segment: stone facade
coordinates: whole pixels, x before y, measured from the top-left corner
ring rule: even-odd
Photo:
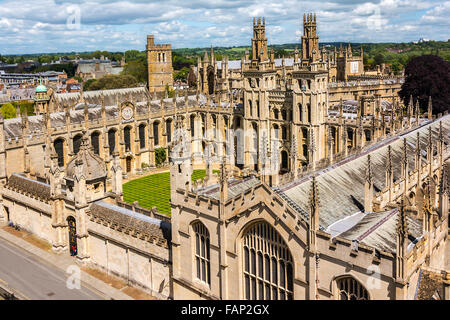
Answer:
[[[154,35],[147,35],[147,44],[146,49],[147,53],[148,75],[148,88],[150,92],[163,92],[166,88],[166,83],[169,87],[169,89],[173,89],[173,78],[172,57],[171,44],[154,44]]]

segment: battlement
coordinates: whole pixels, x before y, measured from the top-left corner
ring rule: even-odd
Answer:
[[[147,50],[171,50],[171,44],[155,44],[154,39],[154,35],[147,35]]]

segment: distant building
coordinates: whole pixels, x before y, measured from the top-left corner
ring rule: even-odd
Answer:
[[[83,81],[91,79],[99,79],[106,75],[111,74],[118,75],[123,70],[123,66],[106,59],[93,59],[89,60],[82,60],[78,61],[78,65],[76,70],[75,75],[81,77]]]

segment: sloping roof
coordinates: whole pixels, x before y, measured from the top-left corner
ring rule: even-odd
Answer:
[[[257,178],[253,176],[242,180],[233,179],[229,179],[228,184],[228,198],[224,200],[233,198],[238,195],[252,188],[257,186],[262,182]],[[214,199],[219,200],[220,199],[219,184],[214,184],[216,185],[209,186],[205,188],[197,190],[198,194],[210,197]]]
[[[131,100],[129,99],[134,99],[134,101],[139,102],[146,101],[148,98],[148,90],[144,87],[137,87],[133,88],[110,89],[108,90],[86,91],[83,92],[83,97],[86,103],[101,105],[101,98],[103,94],[105,105],[115,105],[117,101],[121,102]],[[54,94],[55,101],[59,104],[63,106],[72,106],[78,103],[80,99],[80,92],[74,92],[70,93],[58,93]]]
[[[418,130],[420,134],[420,143],[422,151],[423,161],[426,161],[426,148],[428,132],[428,128],[431,124],[432,129],[433,141],[436,141],[439,128],[439,120],[403,135],[392,137],[380,142],[359,154],[351,156],[333,165],[315,173],[318,185],[320,202],[319,209],[319,221],[321,226],[326,229],[331,225],[356,213],[363,211],[365,174],[367,162],[367,153],[371,154],[372,171],[375,191],[382,190],[385,186],[385,162],[388,145],[392,146],[392,157],[394,181],[401,176],[401,165],[403,138],[407,138],[407,149],[410,172],[414,167],[414,151]],[[309,212],[309,194],[311,182],[311,174],[280,187],[280,192],[303,210]],[[441,118],[445,138],[449,137],[450,123],[450,114]],[[447,138],[445,144],[449,143]]]
[[[13,173],[9,178],[6,186],[10,188],[20,190],[26,193],[31,194],[36,197],[41,199],[48,200],[50,199],[50,185],[33,179],[28,178],[25,176],[15,173]]]
[[[398,209],[395,209],[383,212],[378,212],[366,213],[362,219],[355,225],[353,227],[342,233],[338,236],[351,240],[355,240],[384,251],[392,252],[396,253],[396,227],[399,214]],[[409,243],[411,244],[416,239],[422,236],[422,222],[407,215],[407,220],[409,235]]]
[[[147,216],[137,212],[126,209],[104,201],[96,201],[90,207],[90,212],[95,217],[109,222],[113,224],[116,224],[126,229],[131,229],[150,237],[155,237],[163,241],[170,242],[171,236],[171,223]]]

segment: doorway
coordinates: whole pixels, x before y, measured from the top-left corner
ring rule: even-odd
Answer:
[[[131,172],[131,165],[132,159],[131,157],[127,157],[126,160],[126,171],[127,173]]]
[[[71,256],[76,256],[77,254],[77,239],[76,226],[76,222],[74,217],[68,217],[67,221],[68,223],[69,238],[69,242],[70,252]]]

